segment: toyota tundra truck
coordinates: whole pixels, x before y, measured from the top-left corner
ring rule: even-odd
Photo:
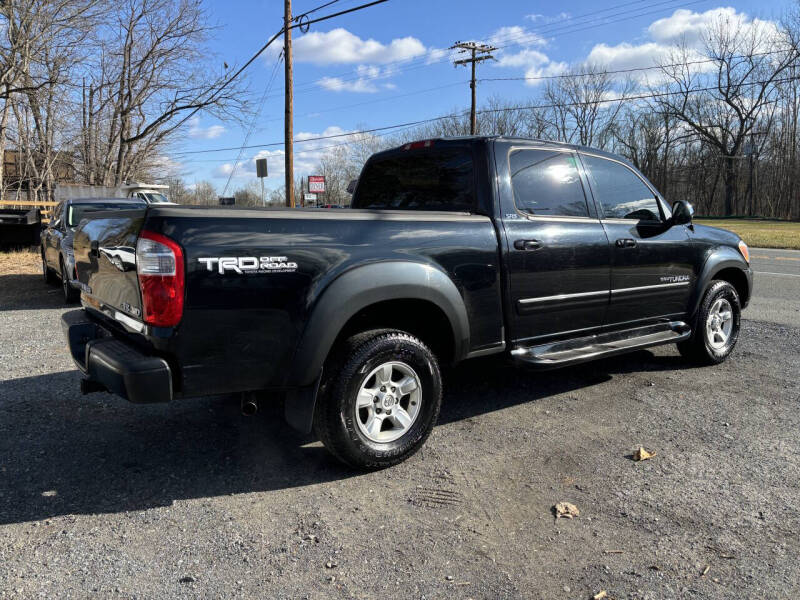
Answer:
[[[692,223],[692,207],[681,199],[669,205],[649,181],[623,158],[596,149],[546,141],[497,137],[422,140],[373,155],[366,163],[355,187],[351,209],[253,209],[151,205],[139,209],[94,214],[75,231],[74,251],[82,308],[63,315],[63,327],[73,359],[83,374],[83,392],[109,391],[135,403],[169,402],[196,396],[237,393],[251,412],[258,398],[282,397],[288,423],[304,433],[313,431],[337,458],[357,468],[380,468],[402,461],[422,446],[437,420],[442,398],[442,369],[465,360],[501,354],[522,367],[550,369],[664,344],[676,344],[680,354],[697,363],[719,364],[731,354],[739,336],[741,311],[751,298],[752,279],[747,246],[733,233]]]

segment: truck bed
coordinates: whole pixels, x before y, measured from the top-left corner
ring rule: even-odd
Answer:
[[[262,209],[168,206],[98,216],[78,229],[74,241],[78,278],[84,286],[83,303],[92,311],[118,321],[137,344],[169,359],[176,374],[175,391],[188,395],[292,386],[291,373],[297,373],[296,352],[310,313],[332,283],[356,266],[375,265],[375,273],[386,272],[395,264],[411,263],[444,275],[454,283],[469,314],[466,353],[502,342],[502,315],[497,234],[489,217],[462,213],[371,210]],[[186,283],[183,319],[174,330],[164,331],[141,322],[142,302],[132,255],[141,229],[165,235],[183,247]],[[393,292],[396,299],[404,298],[401,285]],[[97,247],[96,257],[90,253],[93,242]],[[342,305],[339,312],[343,314],[350,308]]]

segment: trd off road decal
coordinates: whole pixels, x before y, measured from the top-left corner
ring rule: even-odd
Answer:
[[[231,272],[238,274],[279,273],[295,272],[298,267],[297,263],[290,261],[286,256],[267,256],[265,257],[217,257],[197,258],[198,262],[205,265],[207,271],[211,272],[216,271],[220,274]]]

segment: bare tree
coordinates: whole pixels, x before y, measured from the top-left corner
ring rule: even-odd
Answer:
[[[714,69],[708,72],[699,70],[690,63],[698,59],[687,47],[681,47],[665,58],[666,64],[662,69],[667,81],[664,95],[659,96],[658,101],[664,110],[686,125],[719,154],[723,164],[724,196],[724,215],[732,215],[736,210],[738,165],[737,160],[748,137],[755,132],[758,123],[768,128],[771,120],[767,112],[773,110],[781,79],[798,58],[797,49],[783,31],[777,30],[762,22],[756,22],[742,28],[722,17],[709,27],[705,37],[705,54]]]
[[[205,181],[197,181],[195,185],[190,197],[186,203],[190,204],[207,206],[218,205],[218,196],[215,188],[212,183]]]
[[[9,135],[8,128],[12,113],[16,113],[15,124],[17,139],[25,137],[28,144],[23,148],[29,168],[37,172],[37,187],[52,188],[52,172],[55,161],[54,146],[56,142],[55,110],[64,110],[64,98],[68,96],[67,86],[72,69],[77,62],[81,46],[102,15],[101,0],[15,0],[0,3],[0,29],[2,36],[0,47],[0,101],[4,105],[0,109],[0,157],[4,156]],[[34,127],[31,133],[20,131],[20,113],[25,113]],[[0,197],[5,187],[2,159],[0,161]]]
[[[263,206],[261,190],[260,184],[255,180],[250,180],[247,184],[235,190],[233,194],[237,206],[258,207]]]
[[[114,22],[99,32],[96,64],[86,77],[83,88],[83,138],[80,147],[81,158],[86,167],[86,179],[92,183],[117,185],[148,168],[148,161],[158,154],[189,117],[199,110],[223,119],[243,118],[246,96],[240,80],[228,83],[229,72],[211,68],[205,43],[211,30],[201,0],[125,0],[118,5]]]
[[[572,69],[559,78],[547,81],[543,97],[548,105],[548,119],[554,133],[560,140],[585,145],[593,145],[602,147],[609,141],[612,128],[623,105],[622,101],[612,99],[625,97],[632,87],[631,81],[620,85],[598,65],[582,64]]]

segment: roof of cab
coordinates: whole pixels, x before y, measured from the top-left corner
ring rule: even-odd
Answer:
[[[430,142],[434,144],[438,142],[478,142],[495,141],[535,147],[548,147],[568,149],[600,155],[628,162],[625,158],[607,151],[593,147],[537,138],[528,138],[512,136],[490,135],[476,135],[472,136],[454,136],[430,138],[425,140],[417,140],[403,144],[399,146],[376,153],[374,156],[406,150],[409,146],[418,144],[422,142]]]

